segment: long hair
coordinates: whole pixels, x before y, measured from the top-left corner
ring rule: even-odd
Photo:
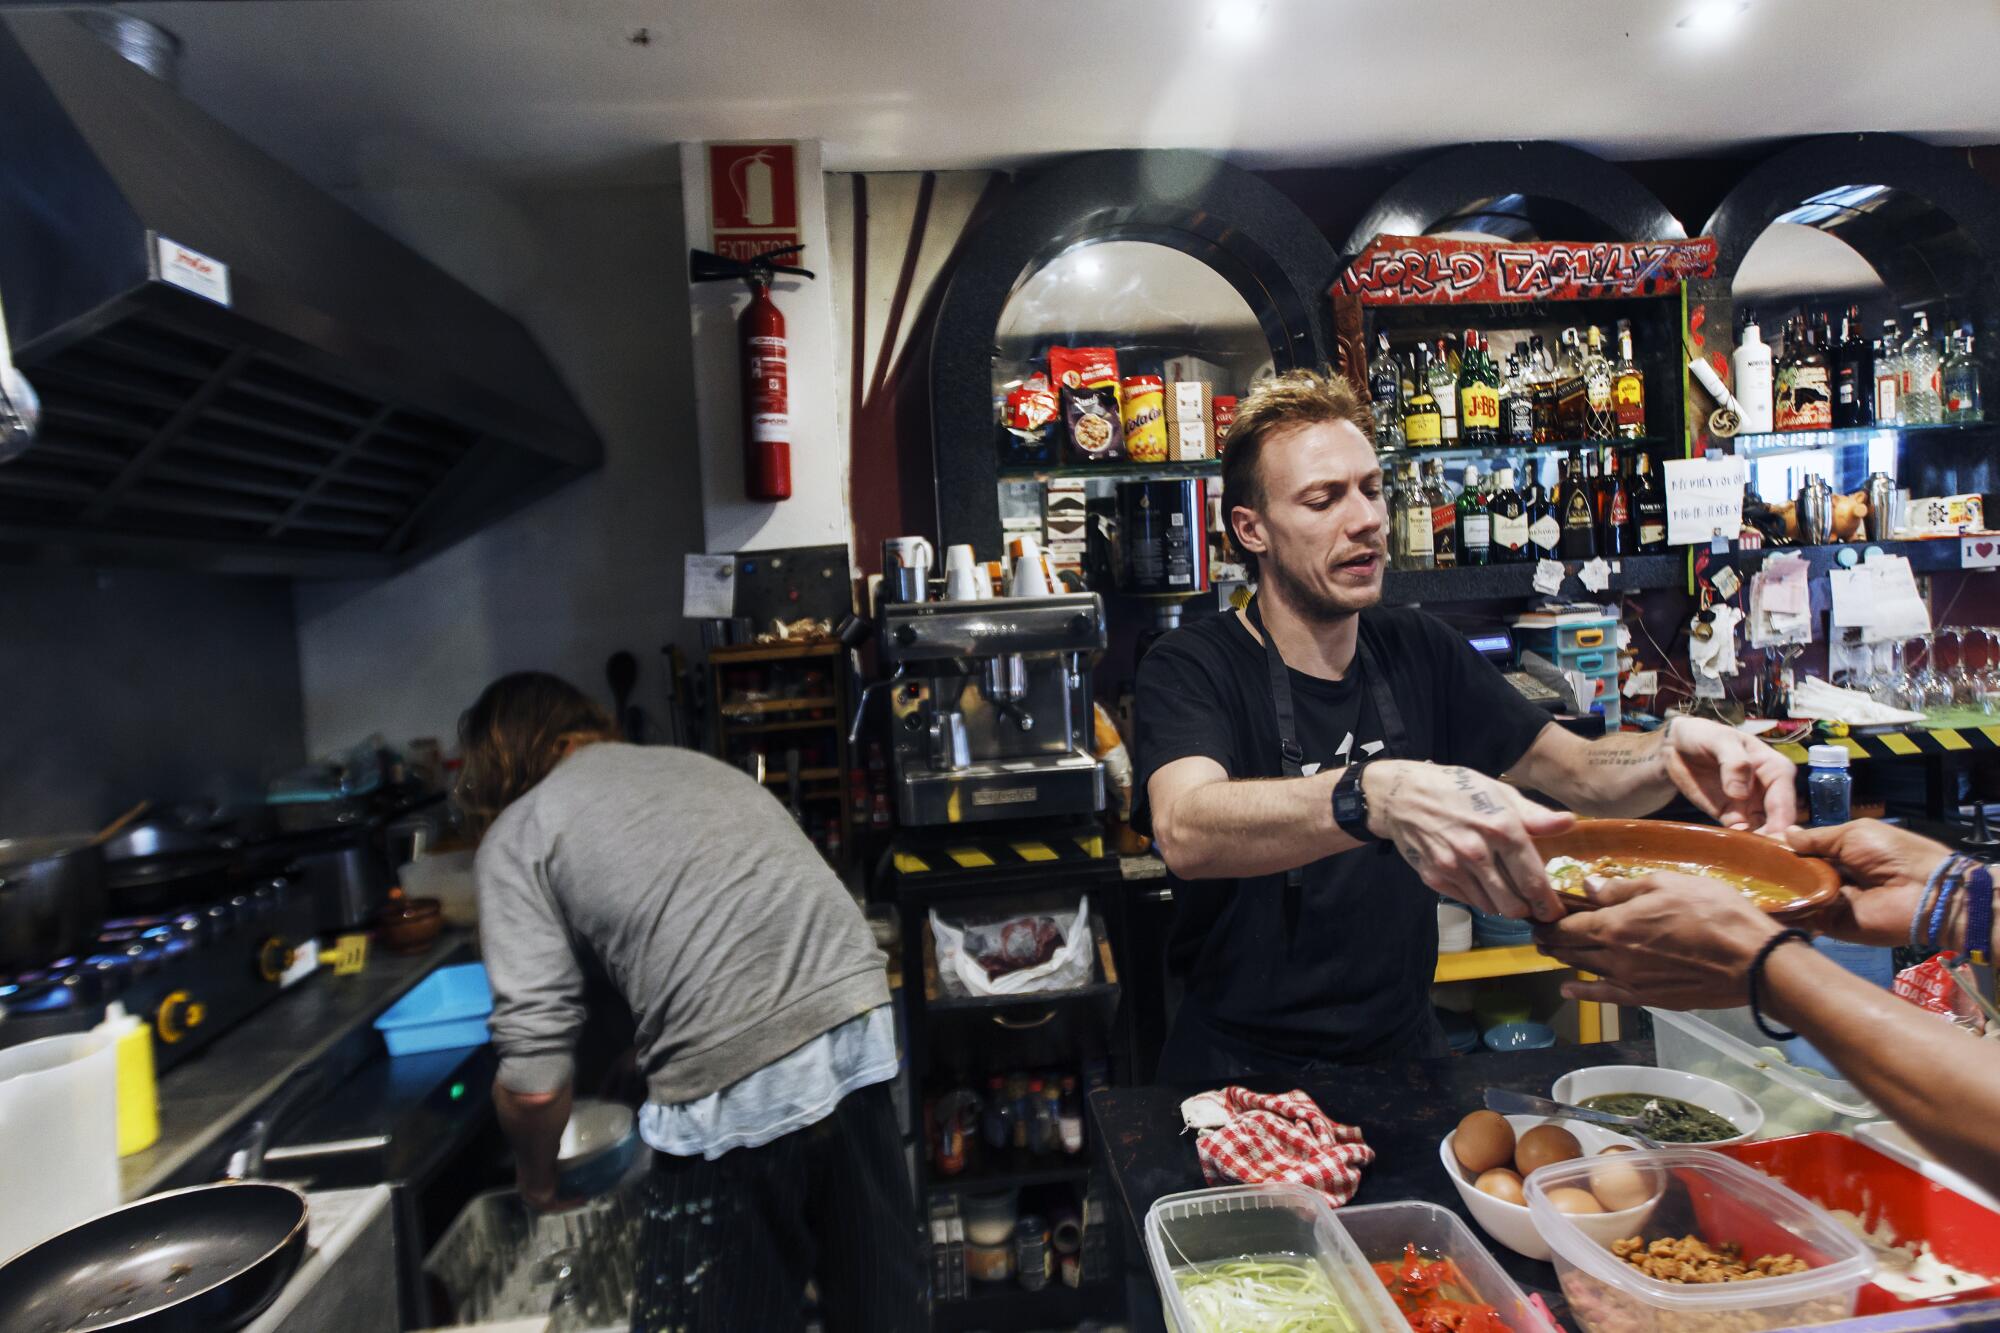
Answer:
[[[459,734],[463,764],[456,790],[457,802],[481,832],[509,805],[545,778],[576,743],[619,739],[618,730],[607,712],[570,683],[547,672],[523,672],[507,675],[490,684],[460,717]]]

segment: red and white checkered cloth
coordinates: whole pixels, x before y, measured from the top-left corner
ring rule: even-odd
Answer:
[[[1237,1085],[1191,1098],[1184,1108],[1200,1103],[1206,1116],[1187,1115],[1191,1125],[1226,1115],[1226,1122],[1201,1134],[1196,1146],[1204,1177],[1209,1184],[1282,1182],[1302,1184],[1321,1191],[1336,1208],[1350,1200],[1358,1186],[1362,1170],[1374,1160],[1376,1152],[1365,1143],[1360,1128],[1333,1121],[1300,1089],[1280,1094],[1257,1094]]]

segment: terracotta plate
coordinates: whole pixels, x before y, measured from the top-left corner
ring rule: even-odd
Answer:
[[[1714,826],[1639,819],[1582,819],[1568,832],[1534,840],[1544,859],[1563,855],[1586,861],[1603,856],[1681,864],[1697,875],[1703,865],[1775,883],[1797,895],[1791,901],[1776,903],[1758,900],[1764,911],[1783,921],[1794,922],[1813,917],[1836,898],[1840,888],[1838,874],[1829,863],[1799,856],[1782,843],[1757,834]],[[1578,908],[1596,906],[1578,894],[1558,894],[1566,904]]]

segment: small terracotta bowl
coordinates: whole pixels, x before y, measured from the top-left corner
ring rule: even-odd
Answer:
[[[1761,879],[1791,891],[1796,897],[1784,902],[1756,901],[1771,917],[1791,924],[1813,918],[1837,898],[1840,887],[1839,875],[1829,863],[1799,856],[1783,843],[1754,833],[1707,825],[1636,819],[1582,819],[1568,832],[1535,839],[1537,850],[1546,859],[1564,855],[1586,862],[1604,856],[1670,863],[1698,876],[1705,866]],[[1596,906],[1567,892],[1559,896],[1571,907]]]

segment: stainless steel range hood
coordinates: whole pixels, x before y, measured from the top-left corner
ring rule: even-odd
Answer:
[[[18,363],[43,400],[42,429],[27,454],[0,468],[0,555],[46,559],[53,552],[224,570],[328,575],[389,572],[443,546],[601,461],[602,443],[545,355],[516,320],[241,139],[63,13],[0,16],[0,292]]]

